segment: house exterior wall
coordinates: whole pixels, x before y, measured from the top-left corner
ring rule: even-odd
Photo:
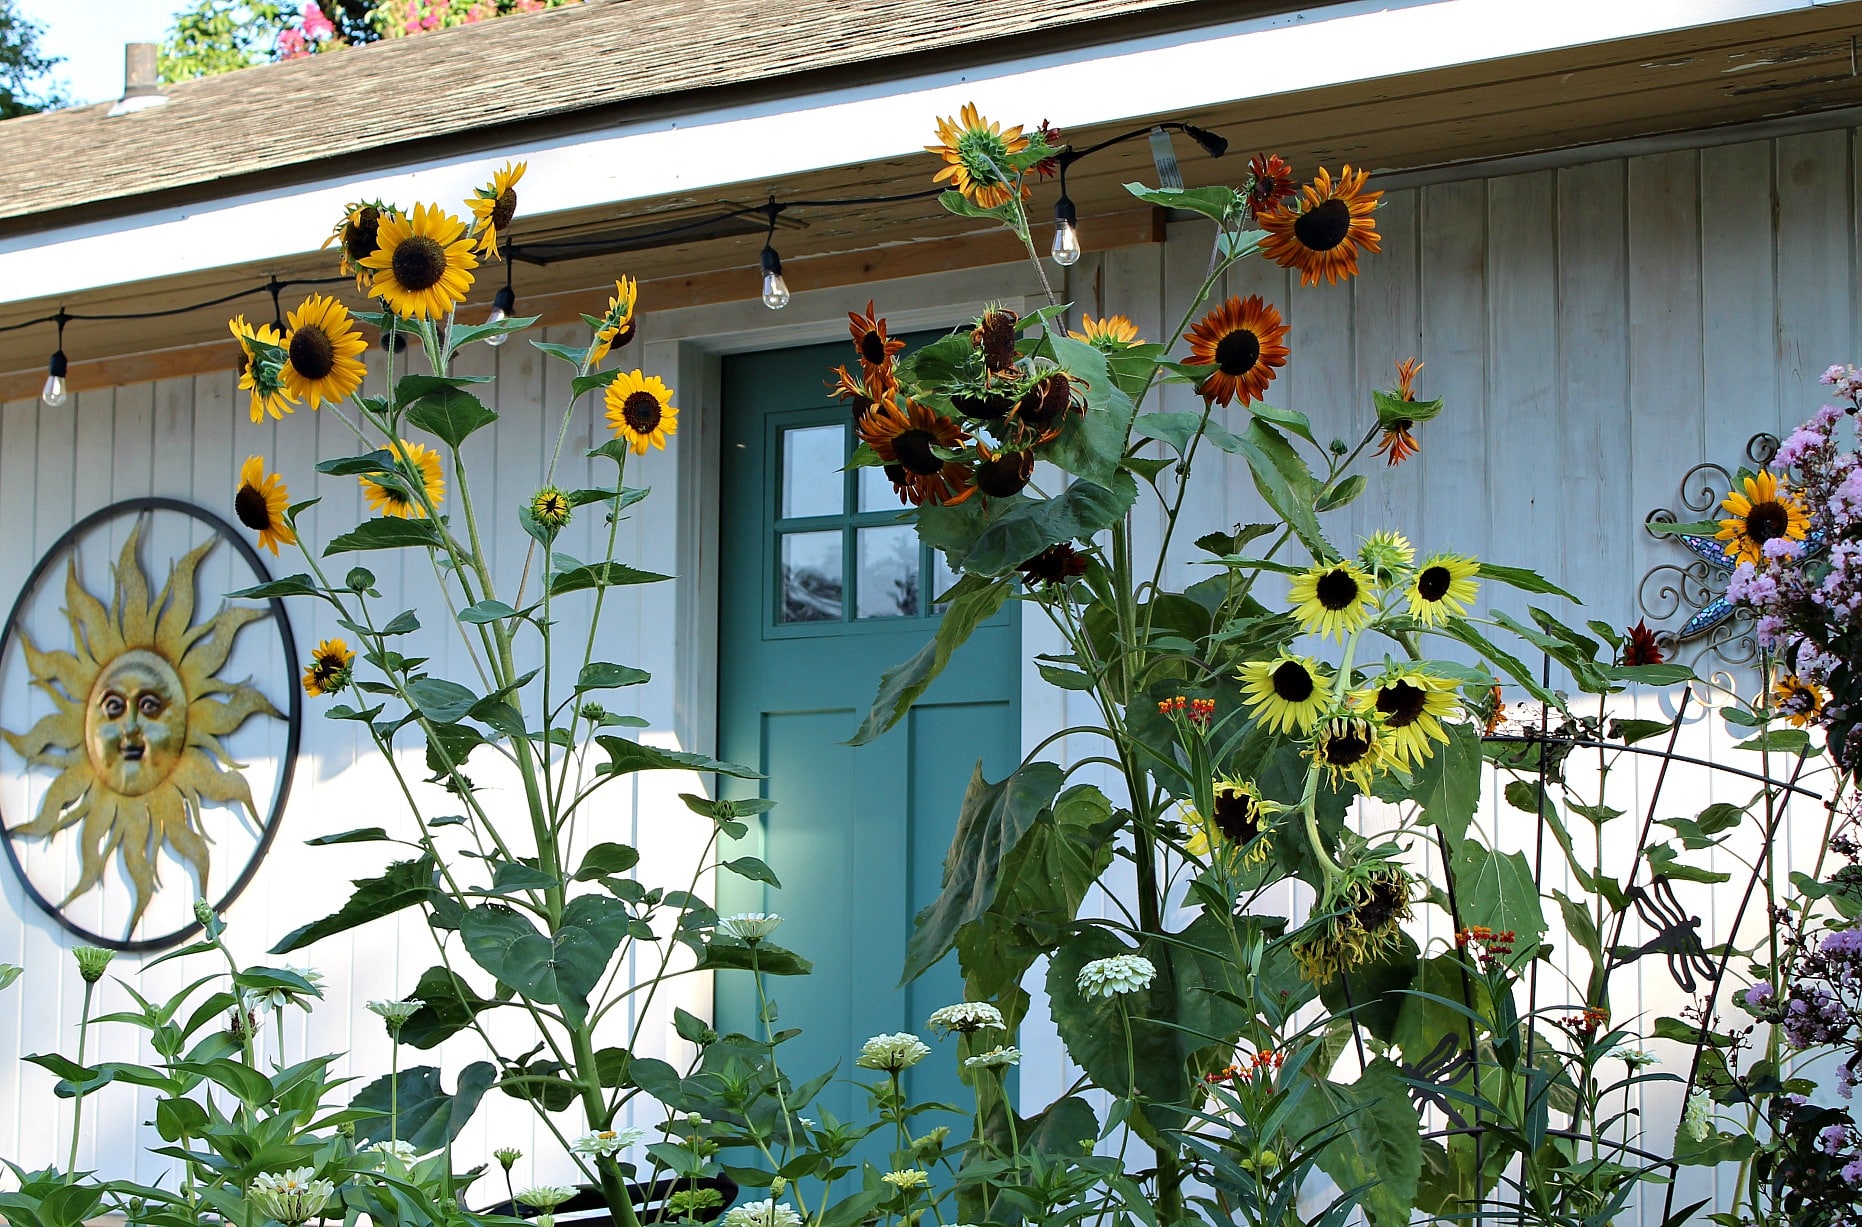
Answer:
[[[1445,414],[1419,431],[1423,452],[1331,520],[1335,541],[1397,526],[1425,549],[1452,549],[1538,569],[1590,601],[1586,616],[1632,623],[1638,577],[1675,551],[1641,531],[1646,511],[1671,504],[1683,471],[1704,459],[1734,464],[1754,431],[1783,432],[1818,404],[1817,373],[1856,354],[1855,132],[1835,130],[1485,174],[1391,181],[1379,222],[1385,247],[1349,285],[1310,287],[1259,261],[1231,274],[1225,293],[1265,295],[1291,321],[1293,354],[1268,399],[1312,416],[1318,436],[1356,438],[1369,419],[1369,389],[1390,385],[1395,361],[1423,356],[1422,395],[1447,399]],[[896,331],[956,324],[988,300],[1035,302],[1040,287],[1026,267],[1003,267],[799,294],[781,316],[755,302],[645,315],[636,359],[678,390],[682,430],[669,449],[634,462],[627,479],[655,491],[622,526],[618,556],[679,580],[614,593],[604,625],[604,656],[652,670],[653,681],[627,695],[664,743],[707,750],[715,723],[716,532],[717,370],[720,353],[844,337],[844,311],[874,296]],[[348,450],[345,428],[327,411],[251,426],[230,372],[82,394],[57,411],[30,400],[0,406],[0,594],[10,595],[51,542],[80,515],[122,497],[170,494],[227,514],[239,461],[260,452],[290,480],[295,498],[323,495],[306,535],[323,540],[362,512],[350,479],[312,480],[312,459]],[[312,836],[400,820],[387,774],[346,726],[323,721],[311,705],[293,799],[271,857],[231,912],[233,942],[254,962],[285,931],[331,910],[384,859],[375,844],[303,849]],[[306,1021],[287,1020],[287,1054],[350,1050],[339,1071],[385,1069],[387,1038],[361,1003],[402,994],[434,959],[421,925],[386,921],[332,940],[307,954],[326,974],[327,1002]],[[497,505],[500,583],[514,585],[525,539],[505,531],[510,508],[536,487],[566,393],[566,371],[519,341],[466,360],[498,376],[499,423],[471,441],[481,506]],[[81,991],[63,934],[32,908],[9,877],[0,890],[0,960],[25,964],[28,978],[0,999],[0,1054],[69,1050]],[[1064,293],[1093,314],[1128,313],[1149,337],[1165,331],[1206,268],[1206,224],[1173,223],[1166,244],[1113,251],[1069,269]],[[0,1152],[32,1166],[60,1160],[68,1102],[50,1106],[48,1074],[0,1062]],[[611,821],[654,864],[690,863],[692,829],[676,796],[695,782],[638,776]],[[79,1162],[151,1179],[147,1093],[113,1086],[88,1116]],[[1244,467],[1213,455],[1185,514],[1187,536],[1264,516]],[[470,1154],[513,1143],[538,1156],[552,1150],[522,1105],[494,1093],[460,1145]],[[1037,1014],[1024,1041],[1023,1093],[1043,1103],[1069,1082],[1059,1044]],[[1029,665],[1022,692],[1025,745],[1079,716],[1075,697],[1045,687]],[[375,565],[383,592],[418,604],[433,581],[410,560]],[[340,630],[301,603],[291,611],[300,650]],[[563,453],[576,486],[593,416],[585,406],[574,418]],[[461,676],[469,666],[445,635],[429,635],[438,674]],[[705,1010],[708,990],[695,979],[654,1007]],[[140,986],[155,995],[184,983],[187,963],[157,967]],[[666,1023],[644,1027],[642,1052],[660,1055],[678,1047]],[[562,547],[585,558],[600,551],[585,515]],[[129,1032],[104,1028],[97,1056],[129,1059]],[[449,1071],[479,1055],[468,1037],[441,1049]],[[1032,616],[1023,630],[1028,656],[1055,645]],[[1156,408],[1194,408],[1188,387],[1170,386]],[[1200,576],[1178,547],[1172,582]],[[563,1166],[537,1162],[535,1179],[563,1175]],[[1519,612],[1525,602],[1489,590],[1496,603]]]

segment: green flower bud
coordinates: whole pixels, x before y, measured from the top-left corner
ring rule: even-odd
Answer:
[[[88,984],[93,984],[102,978],[107,967],[114,957],[115,951],[95,946],[85,945],[74,947],[72,951],[83,979]]]

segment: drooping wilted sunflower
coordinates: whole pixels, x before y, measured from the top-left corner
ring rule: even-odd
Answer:
[[[504,167],[495,172],[491,183],[475,190],[468,204],[474,215],[472,231],[477,236],[479,253],[490,259],[499,259],[499,234],[508,228],[516,213],[518,200],[515,188],[527,169],[527,163],[507,161]]]
[[[1082,331],[1068,331],[1068,337],[1091,345],[1107,353],[1112,353],[1138,345],[1142,343],[1137,326],[1125,315],[1114,315],[1095,320],[1089,315],[1082,315]]]
[[[138,521],[123,545],[115,570],[116,593],[108,605],[83,589],[74,557],[67,568],[65,611],[72,627],[72,650],[42,652],[22,633],[24,656],[37,686],[56,708],[24,734],[3,733],[8,744],[30,762],[60,770],[46,787],[34,820],[10,831],[15,836],[47,840],[77,825],[82,869],[64,905],[97,886],[115,852],[133,886],[133,908],[127,929],[133,933],[157,887],[156,855],[165,846],[193,868],[195,897],[209,895],[209,850],[201,818],[203,803],[237,804],[258,821],[248,784],[219,741],[256,715],[283,718],[264,694],[248,683],[232,683],[218,677],[243,627],[268,615],[263,607],[222,605],[211,620],[195,624],[197,569],[219,541],[216,536],[177,560],[161,590],[154,595],[139,558],[142,523]]]
[[[362,266],[362,260],[375,253],[379,245],[379,224],[382,217],[396,215],[398,210],[379,201],[353,203],[346,207],[343,218],[338,221],[322,245],[325,250],[335,243],[340,248],[339,274],[355,276],[357,289],[367,292],[371,278],[371,271]]]
[[[1349,780],[1356,784],[1361,792],[1369,793],[1374,777],[1389,766],[1392,760],[1389,740],[1379,721],[1360,716],[1338,714],[1329,717],[1319,724],[1309,752],[1313,761],[1327,772],[1334,790],[1339,789],[1341,780]]]
[[[1186,844],[1186,851],[1193,857],[1207,857],[1218,848],[1231,847],[1239,851],[1244,862],[1257,863],[1265,859],[1271,850],[1271,842],[1266,834],[1273,815],[1282,809],[1277,803],[1262,800],[1255,785],[1243,781],[1223,779],[1214,782],[1212,812],[1206,816],[1200,816]]]
[[[1377,597],[1372,578],[1352,561],[1317,563],[1292,581],[1287,595],[1303,631],[1342,639],[1368,624],[1377,607]]]
[[[1056,370],[1029,384],[1014,404],[1012,414],[1014,422],[1025,429],[1024,441],[1032,447],[1057,437],[1069,410],[1084,411],[1084,402],[1072,377],[1063,371]]]
[[[637,283],[635,278],[624,276],[616,281],[615,293],[597,325],[587,364],[592,368],[597,365],[614,349],[622,348],[632,340],[637,330],[635,315],[637,300]]]
[[[1743,490],[1730,493],[1720,505],[1729,515],[1721,521],[1716,538],[1728,543],[1727,550],[1739,561],[1757,564],[1763,561],[1765,543],[1776,538],[1803,541],[1808,533],[1808,517],[1802,504],[1769,470],[1762,470],[1743,479]]]
[[[1004,131],[1001,126],[982,117],[973,104],[964,104],[957,119],[939,118],[937,128],[940,145],[925,147],[927,151],[941,156],[947,164],[934,175],[934,182],[949,181],[952,188],[981,208],[995,208],[1017,197],[1011,158],[1027,150],[1031,143],[1019,125]],[[1025,186],[1019,190],[1024,198],[1027,193]]]
[[[1244,299],[1232,296],[1191,328],[1187,337],[1192,352],[1185,362],[1191,365],[1214,365],[1216,369],[1201,384],[1198,391],[1205,398],[1227,407],[1238,395],[1244,406],[1262,398],[1277,369],[1286,363],[1290,348],[1283,342],[1289,330],[1277,310],[1256,294]]]
[[[348,648],[345,641],[340,637],[321,641],[313,652],[303,672],[302,683],[306,693],[313,697],[319,697],[336,694],[347,688],[351,680],[355,653]]]
[[[607,388],[605,395],[606,419],[615,436],[626,440],[635,455],[644,455],[650,446],[663,450],[667,438],[676,434],[678,410],[672,404],[672,390],[657,376],[646,376],[640,369],[619,375]]]
[[[1801,728],[1813,722],[1821,715],[1825,702],[1825,693],[1821,687],[1794,673],[1782,674],[1772,687],[1771,696],[1779,713],[1787,717],[1793,726]]]
[[[410,489],[417,485],[424,489],[428,503],[437,508],[444,498],[444,482],[439,454],[435,450],[417,442],[397,439],[389,448],[397,474],[406,487],[384,483],[375,476],[365,474],[358,478],[371,510],[380,515],[400,518],[423,519],[428,515],[426,507]]]
[[[229,329],[241,347],[243,359],[237,387],[250,393],[250,422],[260,423],[268,413],[275,421],[293,412],[296,398],[284,381],[282,373],[288,357],[283,348],[283,338],[273,325],[250,326],[242,314],[229,321]]]
[[[1406,593],[1410,618],[1424,626],[1434,626],[1452,617],[1466,617],[1469,605],[1474,599],[1479,587],[1474,577],[1479,574],[1479,565],[1475,560],[1459,555],[1440,553],[1427,558],[1411,577]]]
[[[1243,664],[1238,671],[1244,688],[1244,698],[1253,710],[1254,717],[1272,731],[1305,734],[1318,719],[1327,701],[1326,689],[1330,681],[1327,671],[1311,658],[1284,653],[1273,659]]]
[[[1391,666],[1368,686],[1353,693],[1350,704],[1362,714],[1380,716],[1387,735],[1390,757],[1397,765],[1405,768],[1419,764],[1433,753],[1432,741],[1447,743],[1448,735],[1441,721],[1454,718],[1459,707],[1455,694],[1457,682],[1431,675],[1419,665],[1407,662]]]
[[[384,215],[378,221],[378,249],[359,263],[374,273],[370,292],[399,316],[426,320],[444,318],[469,291],[475,279],[470,271],[479,263],[470,238],[466,237],[464,223],[436,205],[417,204],[410,216]]]
[[[1363,188],[1369,172],[1345,166],[1336,182],[1323,166],[1311,183],[1302,187],[1291,205],[1284,203],[1258,216],[1258,223],[1268,234],[1261,244],[1262,252],[1282,267],[1299,269],[1302,285],[1314,285],[1322,278],[1331,283],[1356,275],[1360,250],[1375,253],[1382,249],[1373,215],[1383,192],[1365,192]]]
[[[1393,468],[1421,450],[1412,432],[1416,424],[1411,417],[1392,418],[1383,424],[1383,435],[1376,450],[1381,454],[1386,454],[1388,464]],[[1398,400],[1411,403],[1416,399],[1414,385],[1420,370],[1425,364],[1418,358],[1412,357],[1396,365],[1399,384],[1396,394]]]
[[[1019,318],[1016,312],[998,305],[992,305],[985,310],[973,326],[970,334],[972,346],[982,354],[987,377],[1015,371],[1018,365]]]
[[[1049,547],[1019,564],[1017,568],[1026,586],[1047,588],[1062,586],[1086,573],[1090,560],[1069,542],[1063,542]]]
[[[360,387],[366,370],[359,356],[367,350],[367,342],[355,327],[347,309],[334,298],[314,294],[287,316],[289,330],[284,340],[288,360],[280,373],[285,388],[294,398],[306,401],[314,411],[323,400],[340,403]]]
[[[973,492],[971,469],[964,462],[939,458],[933,448],[956,451],[968,441],[957,423],[914,401],[907,401],[903,408],[893,404],[876,404],[856,425],[857,434],[887,466],[887,472],[902,500],[913,505],[959,503]]]
[[[244,462],[234,500],[235,513],[240,522],[257,533],[260,546],[277,555],[279,544],[295,544],[294,532],[284,519],[284,514],[289,505],[288,489],[278,474],[266,475],[263,457],[251,454]]]
[[[1025,450],[1006,450],[999,453],[993,451],[980,439],[977,443],[978,458],[974,471],[974,480],[977,489],[989,498],[1006,498],[1017,494],[1027,486],[1032,476],[1034,463],[1033,453]]]
[[[1390,861],[1376,861],[1351,867],[1347,882],[1326,912],[1292,942],[1292,953],[1305,979],[1314,984],[1324,984],[1397,950],[1401,941],[1401,922],[1411,916],[1414,879],[1404,868]]]
[[[848,313],[849,329],[864,375],[869,383],[876,374],[891,375],[894,356],[905,348],[905,342],[889,337],[886,319],[876,316],[875,301],[870,299],[865,314],[852,311]]]

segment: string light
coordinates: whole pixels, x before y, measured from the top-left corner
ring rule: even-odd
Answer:
[[[792,296],[783,276],[780,257],[773,247],[773,237],[778,217],[784,207],[772,200],[763,208],[768,217],[768,230],[760,258],[763,277],[761,295],[764,305],[771,310],[779,310],[787,306]]]
[[[1072,266],[1078,262],[1082,253],[1077,227],[1077,213],[1074,203],[1067,194],[1065,183],[1065,164],[1063,163],[1060,175],[1060,194],[1055,206],[1055,231],[1050,254],[1055,262],[1064,267]]]
[[[57,346],[48,363],[48,375],[42,390],[41,400],[47,407],[56,408],[63,405],[68,397],[66,377],[69,363],[63,350],[63,332],[68,316],[61,310],[57,316],[58,339]]]
[[[1060,195],[1055,206],[1055,231],[1050,253],[1055,262],[1064,267],[1077,263],[1082,254],[1076,206],[1067,193],[1066,172],[1076,162],[1113,145],[1143,137],[1150,139],[1160,183],[1164,186],[1182,187],[1181,174],[1169,144],[1168,130],[1178,130],[1189,136],[1211,157],[1220,158],[1228,151],[1228,141],[1218,134],[1184,122],[1173,121],[1121,134],[1082,149],[1064,147],[1055,156],[1059,173]]]
[[[487,320],[487,324],[498,324],[509,318],[515,313],[516,302],[513,285],[513,260],[506,259],[507,283],[494,297],[492,310]],[[511,332],[501,332],[486,338],[486,344],[494,349],[500,347],[510,338]]]

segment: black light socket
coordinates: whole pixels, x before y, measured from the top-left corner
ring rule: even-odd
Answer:
[[[68,375],[68,362],[67,357],[63,350],[59,349],[52,354],[48,364],[48,374],[53,377],[64,378]]]

